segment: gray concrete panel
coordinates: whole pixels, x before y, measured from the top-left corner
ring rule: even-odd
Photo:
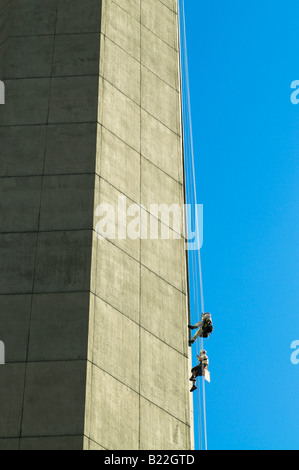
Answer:
[[[32,362],[41,361],[70,361],[87,359],[88,321],[88,316],[83,314],[89,307],[89,292],[77,292],[75,293],[43,294],[37,294],[33,295],[30,322],[30,334],[28,352],[28,360]],[[9,352],[9,343],[7,347]]]
[[[86,361],[61,361],[59,362],[36,362],[27,364],[22,419],[21,437],[33,437],[78,435],[82,432],[84,419],[85,401]]]

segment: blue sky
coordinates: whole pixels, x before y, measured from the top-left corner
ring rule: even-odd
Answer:
[[[212,383],[206,387],[207,407],[208,449],[299,449],[299,366],[291,363],[291,342],[299,339],[299,286],[298,277],[299,255],[298,243],[299,235],[299,106],[291,104],[291,82],[299,79],[299,1],[255,0],[249,2],[214,0],[185,0],[195,155],[198,202],[204,204],[204,243],[202,251],[205,303],[206,310],[212,312],[215,332],[205,344],[209,355]]]

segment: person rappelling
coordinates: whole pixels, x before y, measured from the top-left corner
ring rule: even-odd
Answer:
[[[196,385],[196,381],[197,377],[205,376],[204,377],[209,381],[210,379],[208,369],[209,364],[209,360],[207,354],[205,350],[201,350],[199,357],[197,354],[197,358],[199,362],[199,364],[191,369],[192,375],[190,379],[189,380],[193,382],[193,385],[190,391],[190,392],[194,392],[197,388]]]
[[[194,343],[198,337],[204,338],[208,338],[208,336],[214,331],[211,315],[210,313],[203,313],[202,316],[202,320],[194,325],[187,325],[190,330],[198,329],[198,330],[193,337],[189,342],[190,345]]]

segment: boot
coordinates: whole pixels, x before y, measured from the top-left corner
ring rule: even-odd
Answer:
[[[194,385],[193,385],[190,391],[191,392],[193,392],[198,388]]]
[[[193,330],[197,328],[191,325],[188,325],[188,328],[191,330]]]

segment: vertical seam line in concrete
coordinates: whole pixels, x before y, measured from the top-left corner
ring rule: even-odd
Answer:
[[[156,78],[160,79],[163,83],[169,87],[174,91],[178,93],[179,93],[179,89],[176,88],[165,80],[164,78],[159,75],[153,70],[143,63],[142,62],[142,66],[148,71],[153,74]],[[100,34],[102,35],[106,38],[119,49],[122,51],[133,60],[133,61],[138,62],[138,60],[119,44],[112,39],[110,37],[103,33]],[[121,90],[118,89],[115,85],[110,82],[103,76],[101,77],[105,80],[124,94]],[[132,100],[135,104],[139,104],[129,97],[130,96],[124,95],[126,96]],[[161,39],[153,33],[151,33],[155,36],[159,39]],[[173,51],[177,52],[177,51],[173,49]],[[147,31],[151,32],[150,30]],[[171,46],[168,47],[171,48]],[[87,75],[82,75],[85,76]],[[41,77],[36,77],[39,78]]]
[[[142,277],[141,258],[142,254],[141,233],[141,220],[142,216],[140,211],[140,223],[139,227],[140,231],[139,250],[140,248],[139,259],[140,263],[139,264],[139,436],[138,449],[141,450],[141,293]],[[142,58],[142,32],[141,28],[142,14],[141,0],[140,1],[140,58],[140,81],[139,85],[140,89],[140,109],[140,141],[139,145],[140,155],[140,189],[139,187],[140,195],[139,193],[140,206],[142,206],[142,200],[141,202],[142,192],[142,125],[141,121],[142,97],[142,64],[141,66]]]
[[[47,143],[47,125],[45,129],[44,146],[43,167],[41,179],[41,185],[39,207],[39,212],[37,225],[35,253],[33,266],[32,285],[30,308],[28,324],[28,332],[27,343],[26,358],[24,376],[23,396],[20,423],[20,430],[19,451],[20,449],[22,434],[24,412],[25,396],[26,386],[27,372],[29,353],[30,334],[31,328],[31,324],[33,301],[34,292],[35,274],[37,257],[38,245],[38,234],[40,226],[41,209],[44,177],[45,167],[46,153]],[[47,119],[47,123],[48,125],[49,120],[51,93],[52,80],[54,63],[55,47],[55,40],[57,25],[58,8],[58,4],[59,0],[56,0],[55,26],[54,30],[53,41],[52,53],[51,74],[49,82],[48,104]]]
[[[143,27],[149,31],[158,38],[171,48],[177,52],[178,52],[174,47],[165,40],[162,38],[155,32],[150,29],[144,24],[142,24],[141,17],[141,13],[140,15],[140,28],[142,28]],[[111,0],[114,4],[135,21],[139,21],[125,9],[113,0]],[[173,10],[169,9],[163,2],[159,2],[163,5],[169,10],[176,14]],[[141,0],[140,0],[141,2],[143,1]]]

